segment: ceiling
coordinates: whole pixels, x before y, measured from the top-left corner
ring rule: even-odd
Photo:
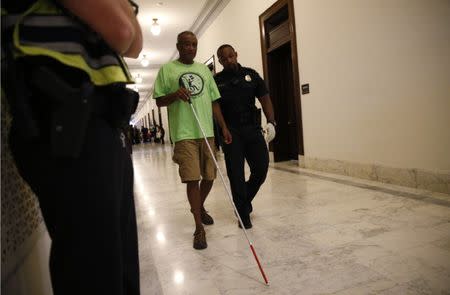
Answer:
[[[161,65],[177,57],[176,44],[176,38],[179,33],[186,30],[190,30],[194,32],[199,36],[220,12],[226,5],[230,1],[216,0],[135,0],[139,7],[138,19],[142,28],[144,43],[143,49],[138,59],[125,58],[133,76],[137,77],[138,73],[142,79],[142,83],[136,84],[140,95],[140,101],[138,107],[138,111],[150,96],[155,78]],[[153,22],[152,18],[157,18],[161,28],[161,32],[159,36],[153,36],[151,32],[151,26]],[[146,67],[141,66],[141,61],[144,54],[151,63]]]

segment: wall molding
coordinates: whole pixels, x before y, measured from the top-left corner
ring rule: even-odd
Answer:
[[[196,34],[197,38],[200,38],[201,36],[220,14],[222,11],[228,4],[232,0],[207,0],[204,5],[202,9],[194,22],[188,30]],[[171,60],[175,60],[178,56],[178,51],[176,48],[170,59]]]
[[[385,183],[426,190],[442,193],[450,194],[450,171],[433,171],[415,168],[411,169],[390,167],[376,164],[364,164],[347,161],[299,156],[299,166],[303,168],[348,176]]]

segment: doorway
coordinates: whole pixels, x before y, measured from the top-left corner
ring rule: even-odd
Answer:
[[[299,155],[304,155],[299,80],[294,14],[293,0],[279,0],[263,13],[259,16],[260,22],[261,44],[265,80],[267,81],[274,109],[277,125],[276,129],[277,135],[274,141],[270,144],[269,148],[274,154],[274,162],[297,160]]]

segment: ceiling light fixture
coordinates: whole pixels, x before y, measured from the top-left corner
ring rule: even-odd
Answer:
[[[141,64],[143,67],[147,67],[148,66],[150,62],[148,58],[147,59],[146,55],[143,55],[141,62]]]
[[[151,31],[153,35],[158,36],[160,34],[161,30],[161,28],[158,22],[158,18],[153,18],[153,23],[151,27]]]

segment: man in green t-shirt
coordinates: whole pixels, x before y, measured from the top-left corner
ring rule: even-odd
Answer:
[[[214,223],[213,218],[205,211],[204,204],[216,176],[216,168],[213,160],[189,103],[191,102],[198,116],[199,121],[205,133],[211,148],[215,150],[213,126],[213,114],[221,128],[225,143],[231,143],[232,138],[224,120],[217,99],[221,96],[210,71],[205,65],[194,61],[197,50],[197,39],[194,33],[186,30],[177,36],[177,47],[179,54],[179,58],[162,66],[158,73],[154,86],[154,98],[158,107],[168,106],[169,126],[171,140],[175,143],[173,160],[179,165],[179,172],[182,182],[187,184],[187,195],[196,225],[193,244],[194,249],[205,249],[207,245],[203,224],[209,225]]]

